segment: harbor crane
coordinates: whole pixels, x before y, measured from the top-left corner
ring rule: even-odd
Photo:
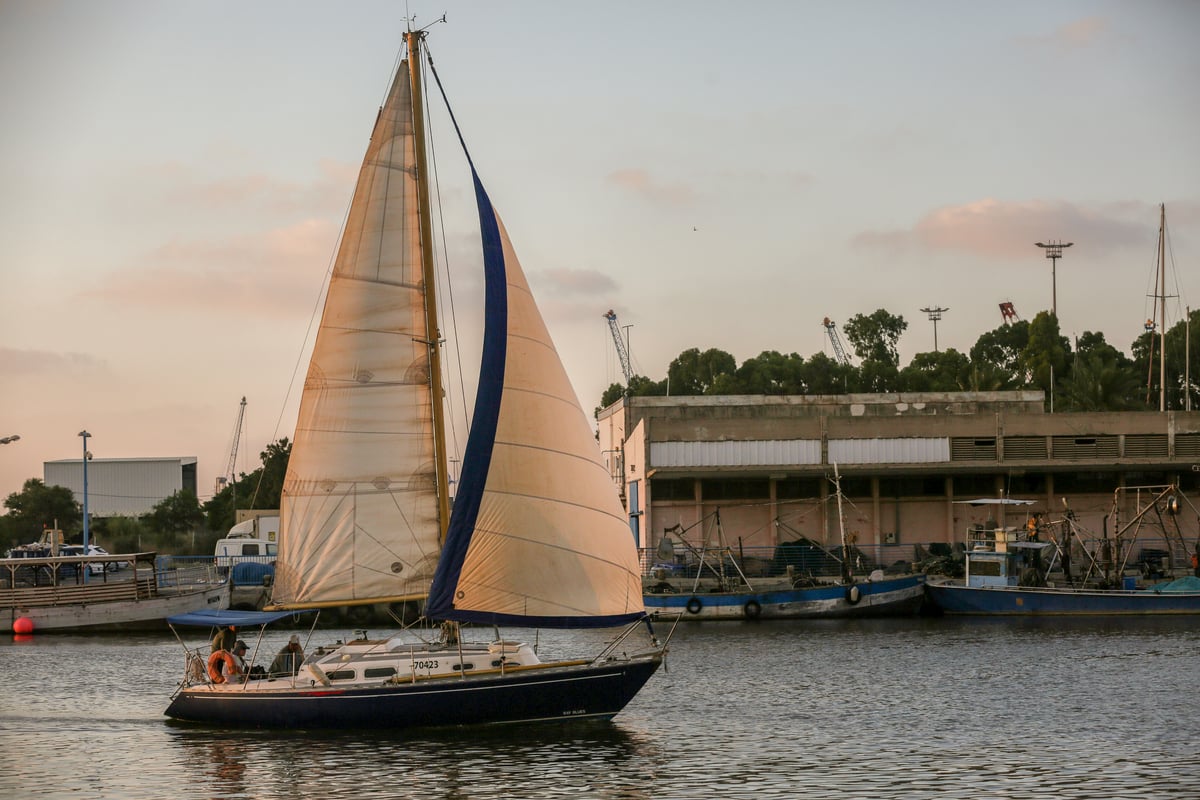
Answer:
[[[1008,325],[1014,320],[1020,320],[1013,303],[1008,301],[999,303],[999,307],[1002,318],[1003,324]]]
[[[823,324],[826,330],[837,360],[843,365],[850,366],[850,360],[845,350],[835,323],[830,318],[824,317]]]
[[[221,484],[227,482],[231,485],[236,484],[236,460],[238,452],[243,425],[245,412],[247,401],[244,395],[240,401],[238,414],[231,445],[231,451],[225,475],[218,479]]]
[[[633,376],[631,363],[627,347],[621,336],[615,312],[611,308],[604,315],[608,323],[623,373],[626,387],[630,386]]]

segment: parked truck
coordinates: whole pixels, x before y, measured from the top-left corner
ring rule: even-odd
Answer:
[[[238,523],[231,528],[226,537],[217,541],[214,554],[218,566],[227,569],[239,563],[246,562],[273,564],[277,555],[280,521],[278,513],[255,516]]]

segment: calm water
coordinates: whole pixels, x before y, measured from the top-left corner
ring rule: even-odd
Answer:
[[[628,708],[610,724],[396,734],[230,731],[179,727],[161,716],[182,665],[181,647],[171,636],[44,636],[0,644],[0,798],[386,798],[530,800],[534,798],[979,798],[1200,798],[1200,622],[1191,618],[1129,620],[903,620],[705,624],[679,627],[667,665]],[[568,655],[595,640],[596,634],[559,633],[541,638],[543,656]],[[286,632],[271,639],[271,654],[286,637]]]

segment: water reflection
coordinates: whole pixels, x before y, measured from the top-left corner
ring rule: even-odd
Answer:
[[[323,797],[432,797],[453,800],[461,798],[581,796],[637,799],[654,797],[652,765],[664,759],[653,740],[610,723],[581,722],[555,726],[510,727],[362,733],[305,731],[263,732],[194,729],[176,724],[167,725],[174,760],[190,774],[205,776],[213,791],[210,797],[245,796],[268,798]],[[628,769],[628,765],[646,765],[645,769]]]

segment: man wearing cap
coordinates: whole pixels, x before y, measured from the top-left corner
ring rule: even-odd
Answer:
[[[290,677],[296,675],[305,657],[298,635],[292,634],[288,642],[279,652],[271,664],[269,671],[270,677]]]
[[[245,642],[239,639],[235,644],[232,651],[233,659],[235,663],[234,667],[236,675],[245,675],[247,672],[247,666],[245,662],[245,658],[248,648]]]

